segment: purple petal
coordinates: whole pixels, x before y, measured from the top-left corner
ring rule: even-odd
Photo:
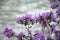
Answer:
[[[53,9],[59,6],[58,2],[52,2],[51,7]]]

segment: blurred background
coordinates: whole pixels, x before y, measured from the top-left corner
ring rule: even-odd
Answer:
[[[6,26],[11,28],[15,30],[14,31],[18,34],[20,31],[24,31],[26,34],[25,30],[26,31],[23,27],[23,26],[16,23],[16,18],[23,15],[27,13],[33,15],[35,15],[41,13],[45,11],[50,11],[51,10],[50,5],[52,1],[58,1],[59,3],[60,0],[0,0],[0,40],[16,40],[16,38],[13,38],[9,39],[4,37],[3,32],[3,31]],[[36,26],[40,26],[35,24],[33,28],[31,30],[34,28],[34,30],[38,28],[39,27],[34,27]]]

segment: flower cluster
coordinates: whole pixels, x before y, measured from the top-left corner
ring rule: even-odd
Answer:
[[[59,6],[58,2],[52,2],[51,7],[53,9],[57,8]]]
[[[28,29],[27,30],[28,35],[26,35],[22,32],[21,32],[16,36],[14,37],[17,37],[17,40],[60,40],[60,30],[56,30],[57,23],[58,24],[60,23],[58,23],[60,20],[56,20],[59,18],[60,12],[60,8],[58,2],[52,2],[51,6],[52,10],[55,9],[57,9],[56,13],[54,13],[51,11],[42,13],[42,15],[38,14],[40,15],[35,15],[33,18],[33,16],[29,14],[23,15],[25,16],[19,17],[17,18],[16,21],[18,24],[21,24],[25,26],[29,26],[24,28]],[[9,38],[15,35],[15,32],[11,29],[5,28],[4,33],[5,36]],[[42,25],[42,31],[36,30],[34,33],[33,35],[33,33],[30,29],[31,27],[32,29],[32,27],[34,24],[35,22],[37,24],[38,23]],[[55,35],[54,37],[56,38],[52,38],[52,34],[56,34]],[[47,28],[48,33],[45,32],[45,29]],[[56,24],[53,23],[52,25],[51,22],[55,22]],[[30,27],[30,23],[32,26]]]
[[[60,30],[56,30],[54,31],[56,40],[60,40]]]
[[[9,38],[15,35],[15,33],[12,29],[6,28],[5,27],[4,34],[5,36]]]
[[[24,35],[24,33],[23,32],[19,32],[21,33],[17,36],[17,40],[22,40],[22,39]]]
[[[25,25],[29,25],[31,20],[31,15],[27,14],[21,17],[19,17],[16,19],[17,23],[20,23]]]

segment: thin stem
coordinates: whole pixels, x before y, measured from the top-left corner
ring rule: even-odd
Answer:
[[[42,32],[44,32],[44,27],[42,27]]]
[[[26,31],[29,32],[29,28],[30,28],[28,24],[27,27],[24,27],[28,30]],[[32,36],[32,34],[28,34],[31,35],[27,37],[29,38],[26,39],[30,40],[32,38],[30,36]]]

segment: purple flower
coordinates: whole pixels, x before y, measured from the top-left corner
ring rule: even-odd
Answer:
[[[51,17],[52,20],[55,21],[56,21],[57,17],[58,17],[57,14],[52,14]]]
[[[54,40],[60,40],[60,37],[56,37],[56,39]]]
[[[31,19],[32,17],[32,15],[28,14],[27,14],[23,17],[26,19]]]
[[[51,38],[51,34],[47,34],[46,37],[47,38]]]
[[[13,36],[14,36],[15,33],[14,32],[12,29],[5,28],[4,33],[5,36],[9,38]]]
[[[38,34],[40,34],[39,30],[36,30],[35,32],[36,36]]]
[[[31,36],[29,36],[30,40],[33,40],[33,37]]]
[[[50,17],[51,13],[52,12],[44,12],[42,15],[42,16],[44,19]]]
[[[44,37],[44,33],[42,31],[41,33],[34,36],[34,40],[45,40]]]
[[[43,28],[47,27],[48,23],[49,25],[48,21],[43,21],[42,23],[42,27],[45,27]]]
[[[41,23],[42,19],[42,16],[39,14],[37,17],[38,22]]]
[[[57,14],[60,15],[60,6],[57,11]]]
[[[17,23],[20,23],[21,18],[20,17],[16,19]]]
[[[28,29],[28,35],[30,39],[31,40],[33,40],[32,34],[30,29],[29,31]]]
[[[31,35],[31,30],[28,30],[28,34]]]
[[[52,2],[51,7],[53,9],[57,8],[59,6],[58,2]]]
[[[20,17],[19,17],[16,19],[17,23],[21,24],[19,23],[23,23],[24,18]]]
[[[60,37],[60,30],[56,30],[55,28],[54,32],[56,37]]]
[[[24,35],[24,33],[23,32],[19,32],[21,33],[17,36],[17,40],[22,40],[22,38]]]
[[[58,34],[58,30],[55,29],[54,32],[56,34]]]
[[[29,25],[31,20],[32,20],[32,15],[28,14],[27,13],[24,17],[24,23],[25,25]]]
[[[29,14],[27,14],[21,17],[19,17],[16,19],[17,23],[19,23],[26,25],[25,26],[30,24],[31,19],[32,21],[32,16]]]
[[[45,34],[42,32],[40,32],[39,36],[43,38]]]
[[[53,24],[49,26],[52,27],[50,28],[54,30],[56,26],[57,25]]]
[[[38,19],[36,15],[34,18],[33,16],[33,22],[36,23],[38,22]]]

